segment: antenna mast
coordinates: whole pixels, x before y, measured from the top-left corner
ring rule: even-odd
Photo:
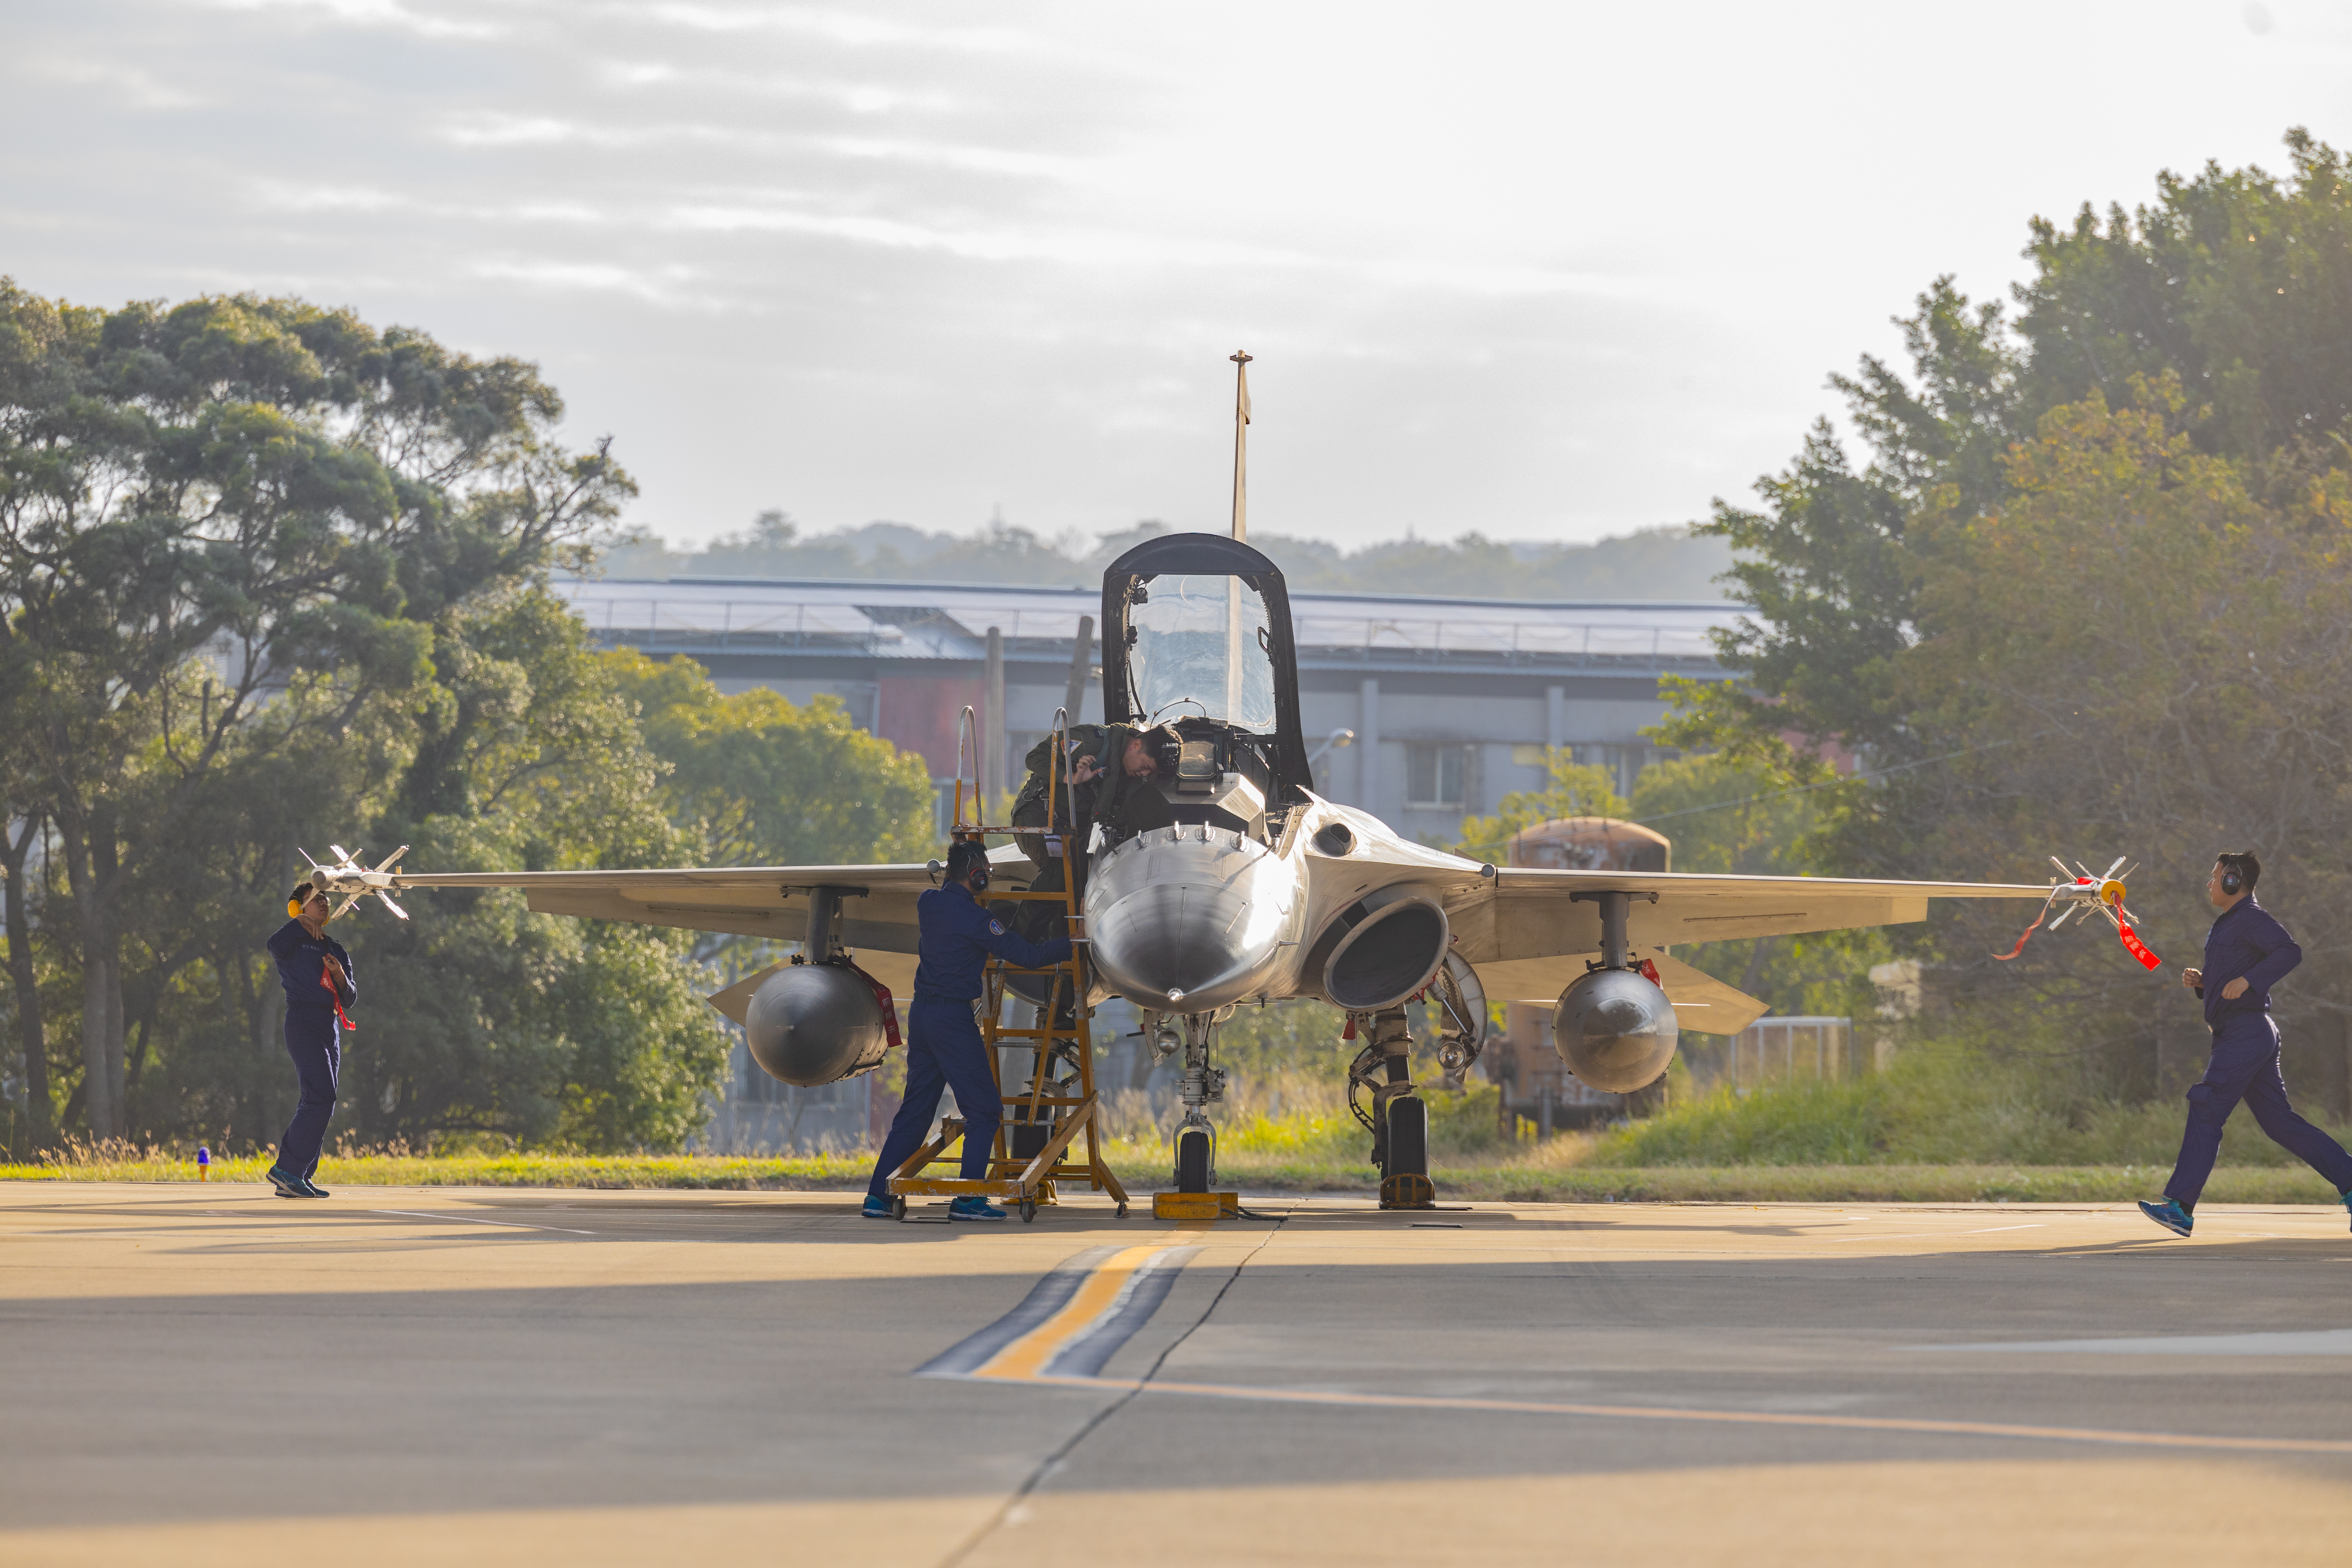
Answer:
[[[1250,423],[1250,403],[1246,379],[1246,365],[1254,358],[1245,352],[1237,352],[1229,358],[1237,365],[1237,383],[1235,425],[1232,537],[1238,542],[1246,542],[1245,469],[1246,429]]]

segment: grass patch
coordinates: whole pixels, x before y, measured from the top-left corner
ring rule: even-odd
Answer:
[[[363,1152],[326,1155],[321,1161],[316,1179],[330,1190],[341,1185],[808,1190],[863,1188],[873,1166],[871,1154],[835,1153],[784,1157],[666,1154],[595,1155],[526,1152],[435,1155]],[[191,1183],[201,1179],[194,1156],[159,1149],[135,1150],[118,1147],[100,1151],[75,1149],[54,1163],[0,1165],[0,1180],[116,1181]],[[267,1152],[214,1158],[211,1182],[262,1184],[274,1156]]]
[[[1496,1089],[1481,1084],[1458,1094],[1429,1089],[1433,1175],[1450,1198],[1524,1202],[2117,1202],[2156,1194],[2168,1173],[2183,1122],[2178,1103],[2127,1105],[2064,1098],[2044,1083],[1954,1054],[1918,1051],[1885,1074],[1843,1082],[1814,1082],[1685,1100],[1654,1117],[1596,1134],[1565,1134],[1538,1145],[1517,1142],[1497,1131]],[[856,1191],[870,1175],[872,1152],[851,1151],[789,1157],[697,1154],[588,1154],[446,1148],[435,1153],[345,1149],[321,1162],[321,1184]],[[1332,1083],[1272,1078],[1235,1083],[1218,1116],[1221,1181],[1256,1191],[1376,1192],[1368,1137]],[[2231,1203],[2334,1203],[2336,1194],[2242,1115],[2231,1120],[2207,1196]],[[1169,1185],[1173,1115],[1135,1095],[1118,1095],[1107,1108],[1106,1157],[1133,1194]],[[70,1148],[51,1163],[0,1165],[0,1180],[196,1181],[193,1152],[117,1145]],[[263,1182],[268,1152],[215,1158],[213,1181]]]
[[[1507,1157],[1434,1156],[1432,1172],[1444,1200],[1524,1203],[1664,1202],[2118,1202],[2154,1194],[2161,1186],[2170,1164],[2067,1165],[1864,1163],[1627,1165],[1595,1162],[1606,1138],[1565,1137]],[[492,1153],[473,1154],[346,1153],[323,1159],[318,1177],[326,1187],[452,1186],[851,1192],[863,1189],[871,1170],[871,1154],[846,1152],[788,1158],[695,1154]],[[1268,1119],[1244,1140],[1227,1139],[1219,1156],[1221,1179],[1231,1185],[1261,1192],[1338,1192],[1370,1196],[1377,1185],[1352,1121],[1337,1131],[1303,1111],[1297,1118]],[[0,1165],[0,1180],[196,1182],[194,1159],[170,1151],[117,1149],[78,1152],[54,1163]],[[2323,1181],[2301,1166],[2219,1167],[2205,1194],[2214,1203],[2330,1204],[2336,1201]],[[1170,1158],[1165,1144],[1134,1138],[1115,1142],[1105,1152],[1132,1194],[1168,1185]],[[215,1159],[210,1178],[215,1184],[263,1184],[268,1154]]]

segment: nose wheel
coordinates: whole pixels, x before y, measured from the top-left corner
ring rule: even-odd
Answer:
[[[1209,1192],[1212,1176],[1213,1144],[1210,1130],[1204,1126],[1187,1125],[1180,1128],[1176,1139],[1175,1183],[1177,1192],[1192,1194],[1203,1194]]]

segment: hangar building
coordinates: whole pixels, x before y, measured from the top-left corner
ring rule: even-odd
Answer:
[[[1639,732],[1663,715],[1659,677],[1721,678],[1707,633],[1742,613],[1728,603],[1562,603],[1293,592],[1304,727],[1320,794],[1371,811],[1409,837],[1452,837],[1465,814],[1490,812],[1506,793],[1542,786],[1546,747],[1570,747],[1576,761],[1610,766],[1623,794],[1654,752]],[[925,758],[936,781],[955,777],[957,716],[967,704],[986,719],[989,633],[1000,634],[1005,710],[991,741],[996,782],[1017,788],[1021,758],[1047,730],[1063,700],[1081,617],[1099,617],[1098,588],[884,582],[677,578],[666,581],[574,580],[557,584],[604,644],[697,659],[727,692],[764,685],[799,702],[826,692],[839,699],[862,726]],[[1100,690],[1091,687],[1078,721],[1100,721]]]

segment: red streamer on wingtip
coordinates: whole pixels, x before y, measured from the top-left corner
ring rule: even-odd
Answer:
[[[2008,962],[2019,956],[2031,935],[2047,919],[2060,887],[2054,887],[2036,920],[2025,929],[2009,953],[1990,955],[1997,962]]]
[[[2118,922],[2119,934],[2123,945],[2146,969],[2154,970],[2160,966],[2161,960],[2142,942],[2129,924]]]

